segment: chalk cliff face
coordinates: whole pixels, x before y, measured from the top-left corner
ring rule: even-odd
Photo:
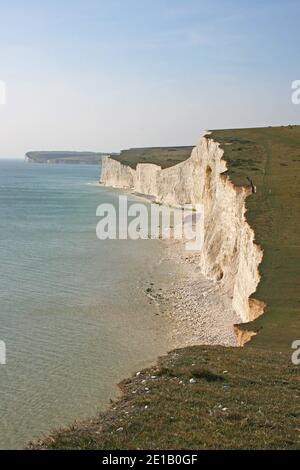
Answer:
[[[107,186],[117,187],[122,188],[134,188],[135,180],[135,171],[129,167],[121,164],[112,158],[107,156],[102,158],[101,182]]]
[[[226,171],[226,162],[223,158],[224,153],[219,144],[205,136],[193,150],[190,158],[180,164],[163,170],[158,166],[151,164],[137,164],[136,171],[108,157],[103,158],[101,181],[104,185],[131,189],[136,192],[150,196],[157,202],[173,205],[195,204],[202,203],[204,207],[205,219],[205,233],[204,246],[198,255],[200,271],[207,277],[219,283],[232,300],[232,306],[243,322],[251,321],[263,313],[264,304],[248,297],[255,292],[260,279],[258,268],[263,256],[262,251],[254,242],[254,233],[245,218],[245,200],[252,192],[250,187],[235,187],[228,177],[222,174]]]

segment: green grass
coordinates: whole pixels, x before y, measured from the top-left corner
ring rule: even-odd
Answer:
[[[135,148],[127,150],[123,150],[119,156],[113,156],[114,160],[116,160],[135,169],[138,163],[150,163],[158,165],[163,168],[167,168],[175,165],[185,160],[190,157],[193,146],[188,146],[186,147],[163,147],[141,148]]]
[[[285,350],[289,349],[292,341],[300,337],[300,298],[299,294],[300,274],[300,245],[299,240],[300,220],[300,126],[213,131],[211,137],[220,143],[225,152],[225,159],[228,164],[228,174],[233,182],[237,185],[248,185],[247,176],[251,179],[257,188],[256,194],[246,199],[247,212],[246,217],[250,225],[255,230],[256,242],[264,249],[264,255],[260,270],[262,278],[254,297],[266,302],[267,308],[265,315],[251,325],[246,326],[246,328],[262,329],[253,342],[261,347],[276,348]]]
[[[120,385],[124,395],[120,400],[112,404],[109,410],[93,419],[53,434],[43,442],[34,445],[34,448],[61,449],[230,449],[300,449],[299,369],[292,365],[289,355],[249,347],[245,349],[214,347],[200,347],[196,346],[172,352],[160,360],[158,366],[144,371],[139,375],[125,381]],[[194,379],[195,383],[190,383],[190,379]]]

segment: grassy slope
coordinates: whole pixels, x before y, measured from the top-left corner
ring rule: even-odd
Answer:
[[[123,150],[119,156],[113,156],[114,159],[119,161],[124,164],[129,166],[135,169],[138,163],[150,163],[154,164],[159,165],[163,168],[167,168],[175,165],[185,160],[190,157],[193,146],[187,147],[164,147],[142,148],[135,148],[127,150]]]
[[[54,434],[37,447],[55,449],[59,448],[136,449],[300,449],[299,367],[292,365],[290,344],[293,339],[300,338],[299,302],[297,298],[297,284],[299,280],[299,195],[300,127],[278,128],[214,131],[211,136],[222,143],[228,163],[230,176],[236,185],[246,185],[248,175],[257,187],[257,193],[247,199],[247,219],[256,232],[256,240],[266,252],[261,267],[262,279],[258,290],[254,296],[268,302],[268,311],[252,327],[264,327],[259,335],[243,349],[197,346],[176,351],[161,359],[158,366],[122,383],[123,397],[108,410],[89,422],[77,424],[70,428]],[[188,382],[193,377],[197,380],[193,385]]]
[[[256,234],[256,242],[264,249],[264,257],[260,269],[262,278],[254,297],[265,301],[268,306],[266,314],[257,321],[251,327],[263,329],[255,339],[253,343],[263,347],[289,349],[292,341],[300,337],[300,302],[299,293],[300,271],[300,247],[299,240],[300,218],[300,126],[286,127],[214,131],[211,136],[215,140],[221,143],[225,153],[225,158],[228,163],[228,173],[232,181],[238,185],[247,185],[247,176],[251,178],[257,189],[257,193],[246,200],[247,219]]]
[[[69,429],[53,434],[44,443],[35,444],[35,448],[63,449],[271,449],[300,449],[300,409],[295,406],[299,399],[299,369],[291,364],[290,357],[279,353],[270,354],[266,351],[249,348],[244,350],[218,347],[194,347],[172,352],[161,360],[158,367],[143,371],[140,376],[122,382],[123,398],[111,406],[110,410],[90,421],[75,425]],[[190,384],[191,377],[197,382]]]

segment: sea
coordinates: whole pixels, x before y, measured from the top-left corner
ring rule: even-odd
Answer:
[[[5,364],[0,364],[0,449],[20,449],[26,447],[30,441],[47,436],[51,431],[70,425],[76,420],[83,420],[106,408],[110,400],[118,395],[117,382],[156,360],[157,356],[166,353],[169,347],[168,339],[169,323],[156,304],[146,294],[147,289],[164,281],[169,273],[164,273],[160,264],[165,252],[160,240],[99,240],[96,235],[96,226],[99,220],[95,213],[100,203],[118,204],[119,191],[102,187],[98,184],[100,169],[99,165],[55,165],[29,164],[19,160],[0,160],[0,346],[6,350]]]

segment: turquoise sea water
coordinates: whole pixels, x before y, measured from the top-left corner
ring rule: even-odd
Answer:
[[[159,241],[99,241],[96,236],[96,207],[102,202],[117,202],[118,192],[97,186],[100,169],[96,166],[59,165],[55,166],[31,165],[18,161],[0,161],[0,340],[5,341],[7,350],[7,365],[0,365],[0,448],[22,448],[31,439],[39,437],[53,429],[90,415],[105,404],[116,391],[115,383],[166,351],[166,320],[157,315],[157,309],[144,294],[151,281],[158,281],[158,265],[163,249]]]

